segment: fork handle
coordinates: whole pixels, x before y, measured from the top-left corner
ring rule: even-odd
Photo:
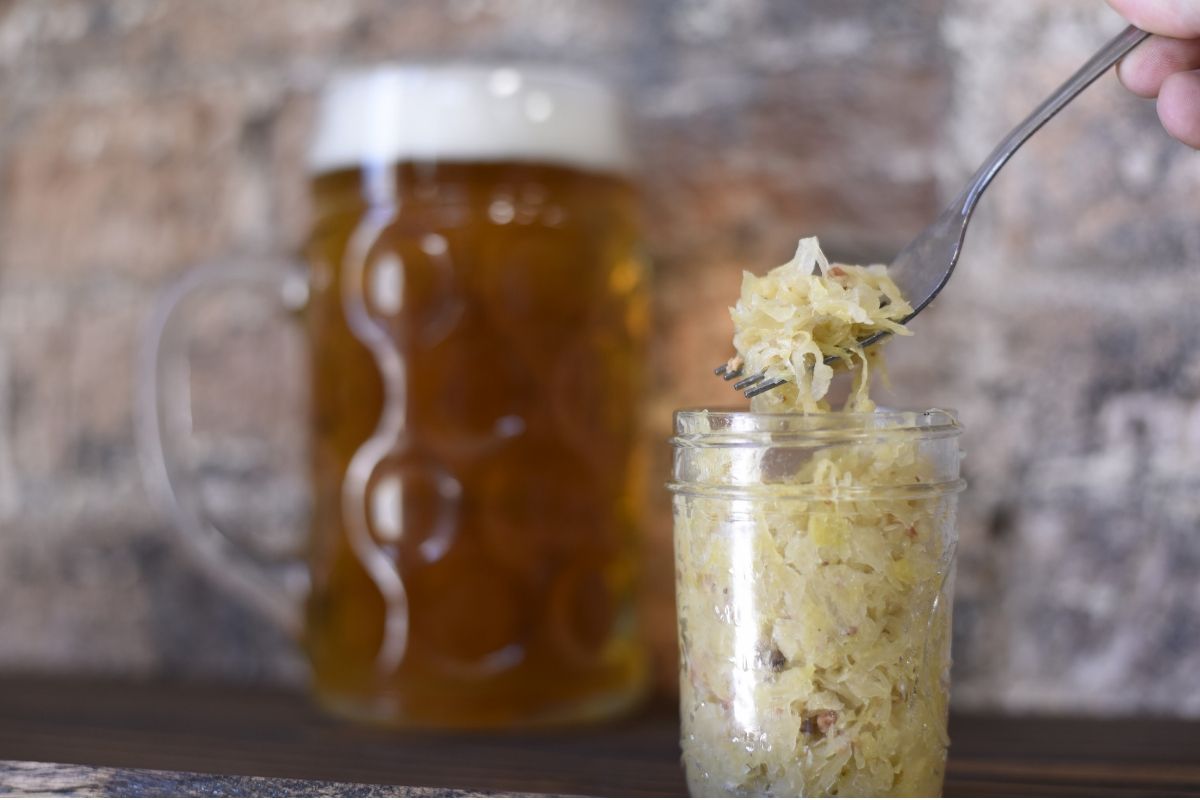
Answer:
[[[963,216],[969,217],[980,197],[999,171],[1022,145],[1066,105],[1122,58],[1145,40],[1150,34],[1134,26],[1129,26],[1099,51],[999,143],[974,175],[960,199],[961,205],[959,209]]]

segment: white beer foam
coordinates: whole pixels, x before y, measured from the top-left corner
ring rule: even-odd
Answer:
[[[631,161],[617,96],[603,84],[555,69],[523,66],[389,65],[343,74],[333,80],[323,95],[309,158],[309,171],[318,173],[367,164],[384,164],[402,161],[487,161],[514,160],[561,164],[599,171],[627,172]]]

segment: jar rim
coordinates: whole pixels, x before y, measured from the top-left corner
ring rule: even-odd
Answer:
[[[921,499],[954,495],[966,486],[959,474],[960,451],[957,440],[963,430],[955,411],[939,407],[919,411],[886,409],[868,413],[757,413],[740,410],[695,408],[678,410],[675,415],[675,465],[669,489],[675,495],[698,495],[750,500],[758,498],[820,500]],[[877,476],[870,485],[821,484],[794,480],[794,470],[800,462],[827,448],[847,448],[869,456],[874,448],[900,445],[930,460],[930,469],[909,484],[902,476]],[[763,477],[775,468],[785,469],[774,478]]]
[[[725,408],[694,407],[677,410],[674,415],[674,443],[679,446],[760,441],[764,439],[776,441],[795,438],[829,440],[873,438],[882,435],[889,437],[910,435],[920,438],[939,438],[959,435],[963,429],[955,409],[933,408],[920,410],[884,409],[864,413],[842,412],[818,412],[814,413],[780,412],[767,413]]]

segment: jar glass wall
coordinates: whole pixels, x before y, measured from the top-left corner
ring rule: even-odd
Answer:
[[[959,424],[951,411],[803,415],[686,411],[677,413],[673,481],[678,614],[681,655],[682,746],[689,788],[696,795],[830,796],[935,795],[941,792],[945,764],[956,497],[964,485],[959,476]]]

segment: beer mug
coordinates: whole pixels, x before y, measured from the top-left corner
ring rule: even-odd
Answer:
[[[646,689],[649,667],[634,627],[633,594],[644,469],[638,434],[644,341],[647,333],[646,267],[639,251],[627,140],[615,94],[593,80],[547,68],[407,65],[375,68],[338,77],[322,96],[309,158],[314,213],[304,271],[234,264],[196,270],[165,294],[146,342],[140,436],[149,484],[211,572],[232,590],[299,635],[307,651],[316,698],[326,707],[353,717],[397,724],[467,727],[569,722],[610,716],[633,706]],[[279,290],[299,308],[311,364],[310,518],[307,565],[270,566],[216,528],[175,452],[167,388],[182,356],[176,311],[194,289],[232,280]]]

